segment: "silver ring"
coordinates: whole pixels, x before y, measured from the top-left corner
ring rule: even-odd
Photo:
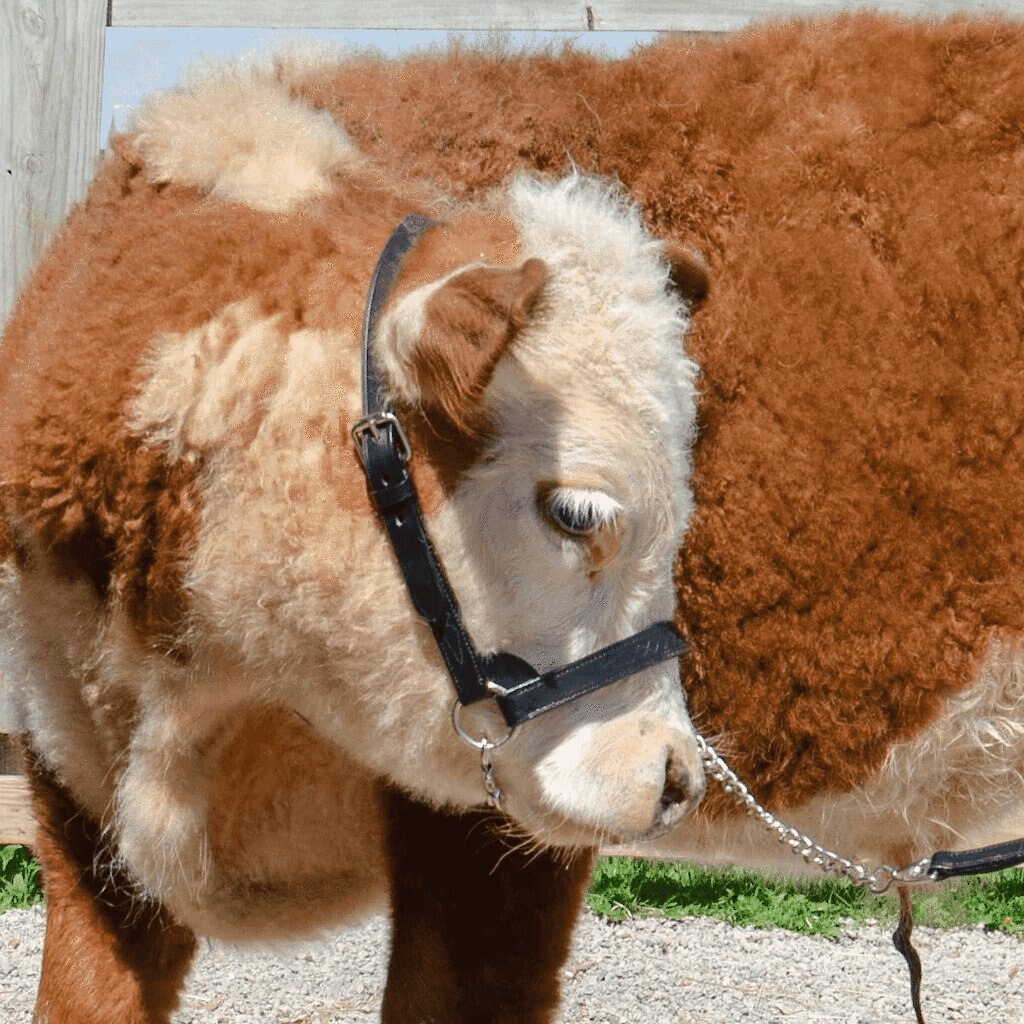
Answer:
[[[461,724],[460,713],[464,705],[456,698],[452,710],[452,722],[455,730],[461,739],[470,746],[481,751],[497,749],[506,743],[517,732],[517,726],[511,726],[506,735],[497,741],[493,741],[486,737],[476,738],[467,733]]]

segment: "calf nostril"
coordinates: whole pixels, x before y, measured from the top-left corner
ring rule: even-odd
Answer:
[[[678,805],[700,798],[703,793],[703,783],[699,780],[695,785],[690,773],[683,764],[674,754],[670,753],[666,762],[665,783],[660,803],[662,811],[666,811]]]

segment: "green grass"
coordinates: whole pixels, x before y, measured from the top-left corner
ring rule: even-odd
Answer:
[[[896,924],[897,908],[894,896],[877,896],[841,881],[822,878],[797,881],[734,868],[706,869],[683,864],[658,863],[619,858],[605,858],[599,861],[586,903],[596,913],[615,920],[637,915],[678,917],[709,916],[734,924],[765,928],[781,928],[804,934],[836,936],[851,922],[856,924],[874,920]],[[1024,936],[1024,869],[1013,869],[993,875],[965,880],[914,894],[916,924],[944,928],[984,926]]]
[[[838,880],[818,879],[795,881],[734,868],[706,869],[684,864],[659,863],[621,858],[600,859],[587,898],[587,905],[597,914],[616,920],[633,916],[712,917],[737,925],[785,929],[799,933],[836,936],[849,925],[875,920],[895,925],[897,904],[892,896],[877,897]],[[997,874],[964,880],[914,894],[916,923],[941,928],[988,927],[1024,937],[1024,869],[1013,869]],[[38,867],[24,846],[0,846],[0,911],[28,907],[42,900]]]
[[[39,883],[39,868],[26,847],[15,845],[2,845],[0,849],[0,912],[12,909],[25,909],[42,900],[42,893]]]

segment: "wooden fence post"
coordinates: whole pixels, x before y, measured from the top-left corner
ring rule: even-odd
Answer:
[[[84,195],[99,152],[104,35],[107,18],[106,0],[1,0],[0,7],[0,255],[0,328],[12,312],[17,292],[64,217],[70,204]],[[0,843],[31,843],[34,828],[28,808],[26,780],[12,774],[14,763],[6,734],[17,727],[4,694],[0,689]],[[0,664],[0,688],[5,674]]]
[[[65,215],[70,203],[82,197],[98,156],[106,0],[4,0],[0,5],[0,179],[0,264],[3,268],[0,295],[0,325],[10,316],[18,289]]]

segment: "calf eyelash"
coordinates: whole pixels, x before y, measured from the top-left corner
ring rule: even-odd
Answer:
[[[543,517],[553,526],[563,533],[577,537],[586,537],[613,525],[621,511],[620,503],[603,491],[562,486],[542,487],[538,491],[538,504]]]

